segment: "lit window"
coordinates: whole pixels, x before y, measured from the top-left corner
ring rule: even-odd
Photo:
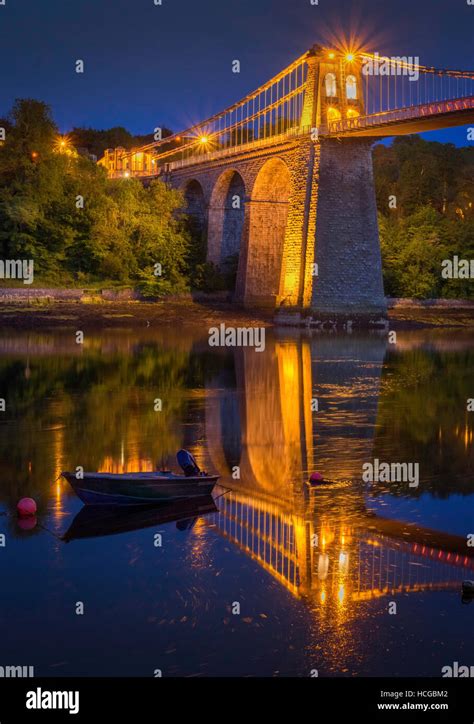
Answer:
[[[325,79],[326,97],[337,97],[337,92],[336,77],[334,73],[329,73],[325,75]]]
[[[348,75],[346,79],[346,95],[347,99],[353,99],[353,100],[357,99],[357,78],[353,75]]]

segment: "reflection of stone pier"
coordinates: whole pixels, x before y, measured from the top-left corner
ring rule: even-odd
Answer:
[[[209,453],[215,468],[223,474],[223,483],[291,504],[294,499],[294,484],[299,489],[313,469],[321,470],[328,479],[360,478],[362,464],[371,458],[382,366],[387,342],[376,335],[372,337],[322,336],[309,341],[304,338],[283,340],[268,339],[265,354],[256,353],[253,349],[239,349],[234,352],[234,373],[222,373],[209,385],[206,406],[206,431]],[[240,480],[231,477],[235,466],[240,467]],[[312,410],[312,403],[316,398],[319,410]]]
[[[268,340],[265,354],[247,348],[234,351],[232,365],[215,377],[206,392],[206,433],[209,457],[222,475],[222,484],[233,489],[218,501],[219,512],[212,517],[217,530],[295,595],[306,597],[343,617],[352,615],[345,604],[386,595],[423,590],[457,589],[463,577],[472,577],[474,556],[467,551],[463,538],[368,515],[360,482],[362,464],[372,458],[381,376],[387,341],[377,336],[331,336]],[[342,481],[338,486],[310,490],[306,483],[309,470],[321,469],[329,479]],[[319,411],[311,411],[311,400],[318,399]],[[240,468],[240,479],[231,477],[236,465]]]
[[[224,377],[219,375],[208,388],[206,407],[206,433],[209,453],[213,464],[222,474],[222,483],[265,498],[291,508],[295,500],[295,485],[301,490],[302,470],[308,470],[312,465],[311,361],[308,342],[285,342],[268,339],[265,354],[257,353],[252,349],[239,349],[234,352],[235,374],[235,389],[222,389]],[[231,477],[234,466],[240,467],[240,479]]]

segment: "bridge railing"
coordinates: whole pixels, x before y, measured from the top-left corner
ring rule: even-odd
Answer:
[[[388,125],[409,120],[413,120],[431,117],[442,114],[470,109],[474,109],[474,95],[473,97],[454,99],[452,100],[432,102],[425,104],[380,112],[369,115],[354,118],[342,119],[330,122],[325,126],[320,129],[321,135],[335,135],[351,131],[357,131],[368,128]]]
[[[366,116],[388,111],[411,107],[419,107],[428,104],[474,96],[474,73],[470,71],[460,71],[434,68],[421,65],[418,58],[389,58],[375,54],[361,53],[361,81]]]
[[[201,164],[230,156],[235,156],[238,152],[246,153],[269,146],[273,147],[290,142],[295,139],[310,134],[312,129],[308,126],[302,127],[291,128],[283,133],[241,144],[237,147],[231,147],[196,155],[191,155],[182,159],[166,163],[165,170],[172,171],[197,163]],[[163,169],[163,165],[159,168]]]

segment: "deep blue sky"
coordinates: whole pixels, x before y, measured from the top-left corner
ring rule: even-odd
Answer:
[[[0,115],[8,111],[15,97],[34,97],[49,102],[62,132],[81,125],[99,128],[122,125],[135,133],[150,133],[155,126],[165,125],[177,131],[220,110],[275,74],[314,43],[330,44],[331,38],[356,33],[364,38],[366,46],[382,54],[419,56],[421,64],[474,70],[473,36],[474,6],[468,6],[466,0],[319,0],[319,6],[312,6],[309,0],[162,0],[163,6],[154,6],[154,0],[8,0],[0,9]],[[467,145],[465,128],[427,134],[429,138]],[[75,60],[85,60],[85,74],[75,74]],[[241,60],[241,74],[230,72],[233,59]]]

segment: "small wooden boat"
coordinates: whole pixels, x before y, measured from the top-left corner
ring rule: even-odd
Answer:
[[[110,505],[135,505],[154,504],[166,501],[173,501],[200,497],[211,494],[219,476],[202,474],[193,476],[178,475],[167,471],[161,472],[144,472],[119,474],[107,473],[84,473],[81,478],[76,477],[75,473],[64,472],[60,473],[69,483],[79,498],[87,505],[105,504]]]
[[[122,505],[89,505],[82,507],[62,537],[65,542],[69,542],[73,540],[85,539],[120,534],[174,522],[179,531],[189,530],[198,518],[211,513],[215,513],[218,509],[211,495],[207,495],[190,499],[161,503],[154,505],[135,505],[131,507]]]

